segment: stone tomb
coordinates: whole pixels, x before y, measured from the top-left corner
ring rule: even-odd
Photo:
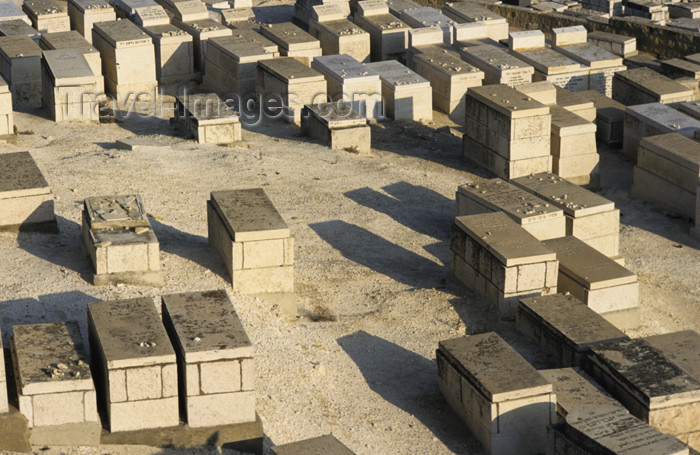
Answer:
[[[700,143],[676,133],[669,133],[661,135],[646,137],[639,144],[637,155],[637,164],[634,168],[633,184],[630,190],[630,196],[651,202],[688,219],[695,219],[696,205],[698,196],[697,189],[700,182]]]
[[[164,8],[153,0],[109,0],[114,7],[119,18],[125,18],[140,26],[164,25],[169,23],[170,19]]]
[[[372,62],[377,62],[395,59],[399,60],[403,59],[408,45],[408,31],[410,27],[389,12],[388,6],[384,0],[363,0],[358,2],[358,10],[355,14],[354,19],[355,24],[370,34],[370,58]]]
[[[576,237],[607,256],[619,262],[619,221],[620,213],[613,202],[593,192],[551,173],[540,173],[513,179],[511,183],[562,209],[566,219],[566,235]]]
[[[700,79],[700,64],[689,61],[676,58],[665,60],[661,60],[661,72],[665,75],[674,79],[684,77],[690,78],[695,80]]]
[[[460,55],[463,60],[483,71],[485,75],[483,85],[502,84],[512,86],[531,82],[535,70],[532,66],[515,57],[499,46],[486,44],[484,45],[463,47],[460,51]],[[468,4],[460,1],[459,5]]]
[[[550,152],[551,116],[549,107],[505,85],[489,85],[481,87],[470,88],[466,96],[466,109],[465,130],[463,138],[463,159],[470,159],[506,180],[534,173],[551,171],[552,159]]]
[[[375,72],[347,54],[327,55],[313,59],[311,67],[323,74],[327,82],[327,94],[333,102],[342,101],[358,114],[369,119],[384,117],[384,108],[382,102],[382,86],[380,76]]]
[[[347,54],[361,62],[368,62],[370,58],[370,35],[363,29],[346,19],[342,8],[336,4],[314,5],[314,12],[309,24],[309,33],[320,41],[323,55]]]
[[[175,108],[175,121],[188,131],[199,144],[228,144],[240,141],[242,137],[241,126],[239,115],[235,112],[215,93],[200,93],[198,94],[187,94],[176,97]]]
[[[468,2],[461,2],[449,3],[448,1],[442,9],[442,13],[446,16],[460,23],[475,23],[484,24],[487,29],[487,37],[495,41],[499,41],[508,38],[508,24],[505,18],[476,3]]]
[[[48,33],[42,34],[39,44],[42,50],[65,50],[76,49],[80,51],[86,60],[92,72],[95,76],[96,80],[97,93],[101,93],[104,89],[104,78],[102,75],[102,61],[100,52],[77,31],[73,30],[66,32]]]
[[[151,226],[139,195],[118,195],[114,196],[91,197],[85,199],[83,212],[81,245],[88,256],[92,266],[94,285],[104,285],[118,283],[158,286],[163,285],[163,278],[160,269],[159,243]]]
[[[88,303],[88,327],[95,385],[100,399],[100,407],[105,409],[109,429],[112,433],[126,431],[177,426],[179,422],[178,391],[178,378],[176,356],[152,298],[137,298],[135,299],[96,302]]]
[[[56,122],[74,121],[99,123],[99,108],[97,104],[96,96],[101,91],[97,80],[82,52],[77,49],[63,49],[61,50],[46,50],[42,60],[44,104],[51,118]]]
[[[628,106],[652,103],[659,103],[666,104],[694,100],[694,95],[692,90],[660,74],[649,68],[636,68],[628,70],[616,72],[613,81],[613,91],[612,98]]]
[[[209,12],[205,3],[199,0],[162,0],[163,6],[177,19],[184,22],[192,22],[200,20],[210,19]]]
[[[577,238],[570,236],[547,240],[543,242],[545,246],[556,253],[556,257],[559,262],[559,271],[557,285],[559,292],[569,292],[614,325],[621,329],[637,328],[640,324],[641,313],[638,303],[638,283],[636,274],[627,269]]]
[[[630,17],[637,17],[649,20],[663,26],[669,17],[668,7],[664,4],[658,3],[651,0],[622,0],[623,10],[623,15]]]
[[[458,414],[473,435],[481,444],[487,454],[496,455],[522,455],[543,453],[546,439],[546,426],[555,422],[556,397],[551,384],[520,355],[495,333],[491,332],[441,341],[436,352],[439,389],[452,409]]]
[[[594,90],[589,90],[578,93],[593,101],[596,114],[595,125],[596,123],[596,138],[601,141],[609,145],[614,145],[618,146],[622,145],[623,139],[624,116],[625,106],[621,103],[610,98]]]
[[[92,43],[92,32],[93,24],[97,22],[104,22],[116,20],[116,13],[111,5],[105,0],[68,0],[68,12],[70,19],[71,28],[81,34],[88,42]]]
[[[339,455],[353,455],[355,454],[331,434],[327,435],[272,447],[270,449],[270,455],[312,455],[316,454]]]
[[[37,45],[42,34],[21,19],[14,19],[12,20],[0,20],[0,36],[4,36],[25,35],[30,37]]]
[[[588,33],[587,38],[588,42],[621,57],[626,58],[634,56],[638,54],[636,47],[636,38],[622,35],[598,31]]]
[[[29,37],[25,35],[9,36],[0,37],[0,74],[9,85],[12,96],[13,107],[21,106],[28,107],[40,107],[42,103],[41,48]]]
[[[194,55],[194,63],[195,71],[204,73],[205,67],[205,61],[207,50],[207,42],[210,38],[230,36],[233,35],[233,30],[211,19],[202,20],[191,22],[183,22],[173,18],[173,24],[189,33],[193,37]]]
[[[535,68],[534,81],[547,81],[573,92],[589,89],[589,69],[564,55],[552,49],[545,46],[544,34],[538,30],[509,33],[509,48],[511,53]]]
[[[124,20],[106,22],[101,22],[93,24],[93,45],[99,50],[102,60],[102,70],[105,80],[105,92],[117,96],[122,102],[130,96],[142,92],[152,94],[157,87],[155,56],[154,44],[148,35],[132,22]]]
[[[516,325],[518,330],[538,343],[541,348],[547,352],[558,367],[584,367],[590,347],[605,342],[629,339],[624,333],[586,305],[582,301],[570,294],[555,294],[521,299],[518,310]]]
[[[58,322],[42,324],[15,325],[10,340],[10,347],[20,412],[27,418],[30,431],[30,444],[35,445],[50,444],[54,445],[97,446],[100,441],[101,425],[97,410],[96,394],[86,351],[77,322]]]
[[[26,13],[30,20],[33,27],[41,33],[48,33],[66,31],[70,31],[70,19],[68,15],[67,8],[63,5],[54,0],[25,0],[22,5],[22,10]]]
[[[688,374],[662,353],[641,338],[607,343],[592,347],[589,356],[589,372],[602,386],[625,406],[633,415],[662,432],[679,435],[700,431],[700,381]]]
[[[163,321],[176,352],[179,382],[180,408],[185,410],[184,419],[190,427],[200,427],[226,425],[255,421],[255,371],[252,345],[232,304],[224,290],[165,295],[162,299],[162,309]]]
[[[564,178],[577,185],[589,185],[593,187],[599,186],[600,181],[599,156],[596,143],[596,125],[577,115],[557,105],[549,107],[552,120],[551,133],[552,173]]]
[[[0,1],[0,21],[18,20],[22,20],[27,24],[31,25],[31,21],[18,5],[14,3],[14,1],[9,0]]]
[[[562,210],[530,193],[498,178],[475,183],[470,183],[459,186],[456,195],[456,216],[472,215],[502,211],[523,227],[529,233],[539,240],[561,237],[565,236],[565,218]]]
[[[156,75],[159,85],[165,85],[180,82],[185,83],[189,81],[198,79],[202,76],[194,71],[194,52],[193,37],[185,31],[171,24],[142,27],[145,32],[151,37],[154,46]]]
[[[503,212],[481,214],[456,217],[451,229],[450,242],[450,272],[461,282],[474,291],[484,296],[497,307],[502,317],[512,318],[516,317],[519,298],[524,297],[544,295],[557,292],[557,280],[558,264],[555,253],[546,247]]]
[[[321,141],[321,143],[335,150],[345,150],[360,154],[369,154],[371,150],[371,131],[366,118],[351,110],[348,105],[340,106],[336,103],[318,103],[304,106],[301,116],[301,133]]]
[[[242,38],[260,46],[261,47],[276,58],[280,56],[278,47],[276,43],[262,35],[260,31],[260,27],[256,24],[249,22],[240,22],[235,24],[235,26],[231,25],[233,32],[232,36],[235,38]]]
[[[420,6],[416,8],[405,9],[398,17],[411,28],[439,28],[442,32],[442,43],[449,46],[453,41],[453,27],[456,22],[436,9],[428,6]]]
[[[44,177],[29,152],[0,153],[0,231],[15,231],[20,230],[58,232],[58,227],[54,212],[54,197]]]
[[[262,97],[265,104],[270,96],[282,102],[275,106],[272,115],[278,114],[290,122],[301,124],[301,113],[304,105],[325,101],[326,91],[326,80],[322,74],[306,65],[296,58],[292,57],[282,57],[282,58],[262,60],[258,62],[256,86],[255,92]]]
[[[636,162],[639,144],[643,138],[668,133],[676,133],[686,137],[692,138],[696,130],[700,129],[700,121],[674,109],[667,105],[659,103],[651,103],[632,106],[628,106],[625,112],[624,126],[623,153],[626,157]]]
[[[227,94],[234,94],[242,98],[255,94],[258,61],[274,59],[274,54],[267,51],[260,46],[248,40],[233,36],[211,38],[208,42],[204,71],[204,82],[218,92]]]
[[[387,116],[395,120],[432,121],[432,89],[429,81],[420,76],[395,60],[384,61],[364,64],[368,68],[379,74],[382,85],[382,93]]]
[[[12,92],[11,94],[9,86],[5,80],[0,75],[0,136],[13,134],[14,130],[13,109]]]
[[[571,92],[558,86],[553,86],[556,94],[556,104],[561,107],[583,118],[587,121],[592,123],[595,122],[596,116],[596,110],[593,101],[582,92],[589,92],[587,91]]]
[[[292,57],[296,58],[309,66],[314,58],[322,55],[320,41],[315,38],[296,25],[290,22],[270,24],[262,25],[260,29],[261,34],[278,45],[280,56]]]
[[[262,188],[223,191],[215,191],[211,193],[211,198],[207,203],[207,211],[209,244],[219,252],[231,277],[234,291],[245,293],[286,293],[294,291],[294,240],[291,236],[289,228],[275,208]]]

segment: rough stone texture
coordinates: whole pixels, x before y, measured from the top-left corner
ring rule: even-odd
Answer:
[[[165,85],[180,82],[186,82],[197,79],[200,75],[194,71],[194,50],[193,37],[183,30],[178,28],[171,24],[150,26],[142,28],[152,39],[155,51],[155,63],[157,79],[160,85]]]
[[[68,121],[99,122],[99,112],[96,97],[101,91],[101,80],[96,77],[83,54],[79,49],[62,49],[60,50],[47,50],[43,51],[42,68],[43,90],[44,104],[52,118],[57,122]]]
[[[6,81],[12,94],[12,100],[13,106],[40,107],[42,98],[41,93],[41,49],[29,36],[23,35],[15,36],[0,36],[0,74]]]
[[[276,446],[270,448],[271,455],[305,455],[322,454],[345,455],[353,455],[355,454],[331,434],[296,442]]]
[[[70,30],[70,19],[66,7],[53,0],[28,0],[23,2],[22,9],[27,15],[31,21],[33,27],[43,33],[50,33]]]
[[[645,337],[644,340],[655,349],[660,352],[688,374],[694,378],[700,380],[700,334],[693,330],[680,331]]]
[[[420,76],[397,61],[386,61],[364,64],[379,75],[382,83],[382,93],[387,116],[395,120],[432,121],[432,91],[429,81]]]
[[[665,104],[684,101],[693,101],[694,97],[693,92],[682,85],[648,68],[636,68],[625,71],[617,72],[613,80],[613,99],[622,103],[628,106],[641,104],[654,103],[660,103]]]
[[[92,43],[92,32],[93,24],[99,22],[113,21],[116,20],[116,14],[112,6],[106,0],[69,0],[67,4],[71,28],[79,33],[89,42]]]
[[[175,108],[175,121],[191,134],[199,144],[230,144],[241,140],[242,136],[240,119],[238,114],[215,93],[194,93],[176,97]]]
[[[368,154],[371,150],[371,131],[366,118],[348,107],[339,108],[337,103],[322,103],[304,106],[301,118],[301,133],[319,140],[330,148],[337,150],[348,150],[355,153]]]

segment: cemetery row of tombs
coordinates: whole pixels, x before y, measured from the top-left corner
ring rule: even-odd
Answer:
[[[395,120],[428,121],[436,108],[464,126],[463,157],[490,170],[497,178],[457,187],[455,220],[450,232],[450,272],[460,283],[480,294],[556,360],[560,369],[537,371],[494,332],[436,342],[438,385],[447,402],[489,454],[684,454],[700,447],[700,336],[692,330],[632,340],[622,331],[641,326],[637,278],[619,254],[620,213],[613,202],[591,191],[600,184],[599,141],[618,148],[634,164],[633,194],[698,223],[700,166],[698,83],[700,60],[697,55],[658,62],[654,68],[631,66],[635,39],[572,27],[555,29],[550,44],[541,31],[509,32],[506,20],[471,2],[447,4],[441,12],[406,0],[357,2],[301,0],[295,5],[295,23],[255,24],[250,5],[209,4],[199,1],[69,0],[67,10],[52,0],[26,0],[21,10],[9,1],[0,3],[0,134],[13,132],[13,107],[44,107],[53,121],[100,122],[95,94],[104,91],[119,99],[194,80],[203,82],[195,93],[176,96],[174,121],[202,143],[230,143],[241,139],[241,120],[234,111],[215,116],[207,107],[233,96],[281,95],[285,120],[300,124],[303,131],[333,148],[363,150],[371,148],[370,121],[385,116]],[[235,428],[230,437],[254,452],[262,451],[262,425],[255,411],[255,371],[252,346],[225,290],[161,296],[156,307],[150,298],[89,303],[87,314],[88,339],[84,341],[73,322],[14,326],[10,337],[8,369],[0,377],[0,410],[23,416],[32,445],[94,445],[122,434],[160,429]],[[202,207],[207,213],[209,243],[225,263],[233,290],[245,293],[289,293],[294,291],[294,240],[287,224],[262,189],[214,191]],[[162,285],[159,243],[140,194],[96,196],[84,200],[80,244],[91,266],[93,284]],[[7,230],[57,230],[52,191],[30,153],[0,153],[0,225]],[[271,449],[278,454],[353,453],[329,436]],[[318,101],[318,94],[350,100],[347,107]],[[8,408],[8,387],[14,382],[10,395],[19,410]]]

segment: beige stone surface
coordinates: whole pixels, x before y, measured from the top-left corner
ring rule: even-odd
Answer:
[[[161,374],[161,365],[147,367],[127,368],[126,374],[127,401],[135,401],[144,400],[162,397],[163,384]]]
[[[131,402],[109,403],[109,427],[111,432],[125,431],[164,427],[176,426],[179,422],[178,401],[177,397],[154,399]]]
[[[241,373],[240,362],[237,360],[222,360],[224,361],[204,362],[199,365],[200,373],[200,385],[202,393],[205,395],[228,392],[238,392],[241,388]]]

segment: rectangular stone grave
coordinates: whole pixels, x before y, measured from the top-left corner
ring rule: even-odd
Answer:
[[[546,427],[555,421],[556,396],[550,383],[496,333],[491,332],[441,341],[436,352],[439,389],[452,409],[458,414],[474,437],[479,441],[487,454],[536,454],[544,452]]]
[[[503,48],[493,45],[481,45],[475,46],[463,47],[460,51],[460,55],[463,60],[483,71],[485,75],[483,85],[498,84],[502,84],[510,86],[514,86],[525,83],[531,83],[535,68],[510,54]]]
[[[68,0],[68,12],[70,19],[71,28],[81,34],[88,42],[92,43],[92,32],[93,24],[97,22],[104,22],[116,20],[116,13],[111,5],[105,0]]]
[[[142,92],[152,94],[157,87],[155,55],[154,45],[150,36],[133,23],[125,20],[102,22],[93,24],[93,45],[100,53],[102,60],[102,71],[105,81],[105,92],[116,96],[121,100],[125,100],[130,96]]]
[[[210,19],[191,22],[183,22],[173,18],[173,24],[189,33],[193,37],[194,55],[194,63],[195,71],[204,72],[205,68],[205,61],[207,50],[207,42],[210,38],[230,36],[233,35],[233,30],[215,21]]]
[[[367,32],[370,36],[370,61],[375,62],[385,61],[394,59],[403,60],[408,44],[408,32],[410,27],[398,18],[390,13],[385,1],[381,0],[364,0],[359,2],[359,10],[355,15],[354,20],[355,24]],[[380,5],[372,8],[369,4],[375,4]]]
[[[596,31],[588,33],[587,38],[588,42],[619,56],[625,58],[637,55],[636,42],[636,38],[622,35],[599,31]]]
[[[224,8],[209,9],[211,18],[218,22],[220,22],[224,25],[229,26],[234,26],[237,24],[244,23],[255,19],[255,14],[252,9],[252,7],[236,8],[228,8],[230,2],[227,2]]]
[[[281,56],[293,57],[298,59],[309,66],[314,58],[322,55],[320,41],[291,22],[282,22],[284,23],[266,24],[262,25],[260,29],[262,35],[278,45],[279,51]]]
[[[137,25],[142,26],[164,25],[169,23],[170,19],[164,8],[153,0],[111,0],[111,4],[115,9],[118,17],[128,19]]]
[[[350,106],[355,113],[370,119],[384,117],[384,111],[382,100],[382,90],[381,80],[378,74],[349,55],[345,54],[338,55],[326,55],[315,58],[312,62],[311,67],[323,74],[327,82],[327,93],[332,101],[342,100]]]
[[[476,292],[486,297],[492,304],[496,306],[503,317],[515,318],[520,297],[545,295],[557,292],[557,277],[558,265],[555,254],[503,212],[489,213],[456,217],[451,230],[450,271],[458,280]]]
[[[404,10],[398,17],[407,25],[412,28],[436,27],[442,30],[443,36],[442,42],[446,45],[451,45],[453,36],[453,25],[455,25],[455,21],[444,15],[439,11],[434,8],[427,6],[421,6],[421,7]]]
[[[271,455],[299,455],[322,454],[345,455],[354,455],[354,453],[332,435],[326,435],[286,444],[275,446],[270,448]]]
[[[514,89],[543,104],[549,106],[557,104],[558,100],[558,95],[557,86],[549,82],[543,81],[526,83],[513,86]]]
[[[12,94],[9,87],[9,86],[5,80],[0,75],[0,136],[13,134],[14,130],[14,120]]]
[[[624,341],[610,342],[592,347],[589,357],[589,373],[635,416],[662,432],[677,435],[700,431],[700,382],[680,368],[661,352],[655,349],[642,338]]]
[[[12,96],[13,106],[40,107],[42,103],[41,49],[31,38],[25,35],[18,36],[6,36],[0,37],[0,74],[9,85]]]
[[[29,152],[15,152],[0,154],[0,231],[35,230],[57,232],[58,227],[54,212],[54,198],[47,182]]]
[[[77,322],[57,322],[44,324],[14,325],[10,345],[16,390],[19,402],[19,410],[27,419],[30,430],[30,444],[35,445],[54,444],[80,446],[98,446],[100,441],[101,425],[97,410],[96,394],[87,354]]]
[[[120,283],[157,286],[163,285],[163,278],[160,267],[159,243],[151,226],[139,194],[92,197],[85,199],[82,221],[81,245],[89,258],[92,268],[94,286]]]
[[[100,407],[106,411],[108,427],[111,433],[136,430],[177,426],[179,422],[177,365],[175,353],[152,298],[137,298],[133,299],[95,302],[88,303],[88,328],[95,383],[100,399]]]
[[[276,43],[262,35],[259,27],[255,24],[247,22],[236,23],[236,26],[230,26],[233,31],[233,37],[247,40],[261,47],[276,58],[280,56],[278,47]]]
[[[24,21],[20,19],[14,19],[12,20],[0,20],[0,36],[4,36],[25,35],[30,37],[34,42],[38,44],[42,34],[39,32]]]
[[[465,133],[463,137],[463,159],[469,159],[483,166],[501,178],[506,180],[533,173],[551,171],[552,160],[550,148],[551,117],[549,107],[505,85],[489,85],[469,89],[466,96]]]
[[[433,107],[438,110],[449,115],[452,120],[458,123],[464,122],[465,94],[469,88],[481,86],[484,78],[484,72],[462,60],[457,52],[435,45],[429,45],[411,49],[408,54],[408,67],[424,78],[430,81],[433,91]]]
[[[294,240],[288,227],[262,188],[227,191],[215,191],[211,193],[211,198],[207,203],[209,242],[220,254],[232,279],[233,290],[245,293],[294,292]]]
[[[254,94],[256,89],[257,65],[259,61],[275,58],[274,55],[251,41],[234,36],[212,37],[208,42],[208,47],[204,71],[204,82],[218,92],[237,95],[242,98]]]
[[[502,211],[523,227],[529,233],[539,240],[561,237],[565,236],[565,218],[562,210],[524,190],[500,179],[497,178],[476,183],[470,183],[459,186],[456,195],[456,216],[472,215]]]
[[[688,77],[694,79],[700,79],[700,64],[676,58],[665,60],[661,60],[661,73],[673,79],[683,77]]]
[[[609,145],[622,145],[623,139],[624,116],[625,106],[621,103],[610,98],[594,90],[589,90],[578,93],[593,101],[596,114],[595,125],[596,123],[596,138],[601,141]]]
[[[643,18],[662,25],[669,19],[668,9],[666,5],[647,0],[623,0],[623,16],[629,16]]]
[[[70,31],[70,20],[66,6],[54,0],[25,0],[22,5],[22,9],[30,19],[32,26],[40,32],[44,33],[48,33],[66,31]]]
[[[630,190],[630,196],[649,201],[683,217],[691,219],[695,218],[697,195],[697,188],[700,181],[700,143],[676,133],[669,133],[643,138],[639,144],[637,155],[637,164],[634,168],[633,184]]]
[[[476,3],[468,2],[456,2],[454,3],[446,3],[442,9],[442,13],[459,23],[478,23],[486,25],[487,29],[487,36],[496,41],[508,38],[508,24],[505,18]]]
[[[17,20],[23,20],[26,24],[31,25],[31,21],[27,16],[17,4],[10,0],[6,0],[4,1],[0,1],[0,21]]]
[[[323,5],[323,8],[332,7],[332,14],[326,15],[325,11],[320,15],[313,14],[318,18],[312,17],[309,23],[309,33],[321,42],[320,43],[323,55],[347,54],[360,62],[368,62],[370,59],[370,35],[360,27],[347,20],[341,8],[334,5]],[[321,7],[315,6],[315,10]]]
[[[42,34],[39,44],[42,50],[65,50],[76,49],[80,51],[86,60],[92,72],[95,76],[97,94],[104,90],[104,79],[102,75],[102,60],[99,51],[79,33],[74,30],[66,32],[48,33]]]
[[[304,106],[301,116],[301,133],[317,140],[334,150],[345,150],[361,154],[368,154],[371,150],[371,131],[366,118],[354,111],[348,106],[340,107],[335,103],[318,103]]]
[[[488,28],[485,24],[478,22],[471,22],[469,23],[457,23],[452,25],[452,31],[453,41],[452,45],[455,49],[459,49],[463,47],[470,47],[482,45],[498,45],[498,41],[488,38]],[[414,31],[408,31],[411,33]]]
[[[156,77],[160,85],[174,84],[179,82],[183,83],[197,79],[202,76],[194,71],[194,48],[192,36],[171,24],[146,27],[142,28],[151,38],[154,44],[155,56]]]
[[[560,367],[584,367],[590,347],[605,342],[629,339],[624,333],[573,295],[562,293],[537,297],[525,298],[520,300],[516,322],[517,330],[539,343],[540,347],[550,355],[552,360]]]
[[[179,383],[180,408],[185,410],[184,419],[191,428],[234,424],[255,421],[255,370],[252,345],[231,301],[224,290],[208,291],[166,295],[162,297],[162,309],[163,321],[176,352]]]
[[[364,64],[366,67],[379,74],[382,85],[382,94],[385,105],[386,115],[395,120],[426,121],[432,121],[432,89],[429,81],[420,76],[395,60],[391,60]]]
[[[540,173],[512,179],[511,183],[528,191],[555,206],[563,210],[566,220],[566,235],[576,237],[607,256],[619,262],[619,211],[613,202],[593,192],[551,173]]]
[[[279,100],[276,110],[271,111],[273,115],[279,115],[288,121],[299,124],[301,123],[301,113],[304,105],[325,101],[326,87],[326,80],[322,74],[306,65],[296,58],[292,57],[282,57],[282,58],[262,60],[258,62],[256,86],[255,92],[265,100],[272,98]]]
[[[625,112],[623,146],[622,152],[628,158],[636,162],[638,148],[640,142],[643,138],[673,132],[686,137],[693,137],[694,132],[700,128],[700,121],[674,109],[667,105],[659,103],[650,103],[627,107]]]
[[[559,106],[551,106],[550,111],[552,120],[551,137],[552,173],[564,178],[577,185],[589,185],[593,187],[599,186],[600,180],[599,157],[596,144],[596,125],[577,115]]]
[[[192,135],[198,143],[223,144],[228,144],[240,141],[242,137],[239,114],[235,112],[215,93],[195,93],[176,97],[175,108],[176,121]]]
[[[606,256],[576,237],[568,236],[563,238],[547,240],[543,242],[545,246],[556,253],[556,257],[559,262],[559,271],[557,285],[559,292],[569,292],[614,325],[621,329],[635,328],[639,327],[641,315],[638,300],[638,284],[636,274]]]
[[[47,50],[43,52],[44,56],[42,60],[44,104],[51,118],[56,122],[74,121],[99,123],[99,108],[96,97],[101,91],[98,81],[81,51],[77,49],[64,49],[60,50]]]
[[[666,104],[694,100],[693,91],[649,68],[635,68],[629,70],[616,72],[613,81],[613,99],[628,106],[652,103],[661,103]]]
[[[594,102],[581,92],[571,92],[563,88],[554,85],[554,87],[556,94],[556,104],[565,109],[583,118],[587,121],[593,123],[596,118],[596,112]]]
[[[695,19],[700,18],[700,5],[696,2],[691,3],[685,3],[669,4],[667,5],[670,18],[688,18]]]
[[[412,0],[387,0],[386,2],[389,9],[390,13],[398,17],[406,10],[421,7],[421,5]]]
[[[179,20],[185,22],[192,22],[194,21],[210,19],[209,12],[205,3],[199,0],[163,0],[165,7]]]

